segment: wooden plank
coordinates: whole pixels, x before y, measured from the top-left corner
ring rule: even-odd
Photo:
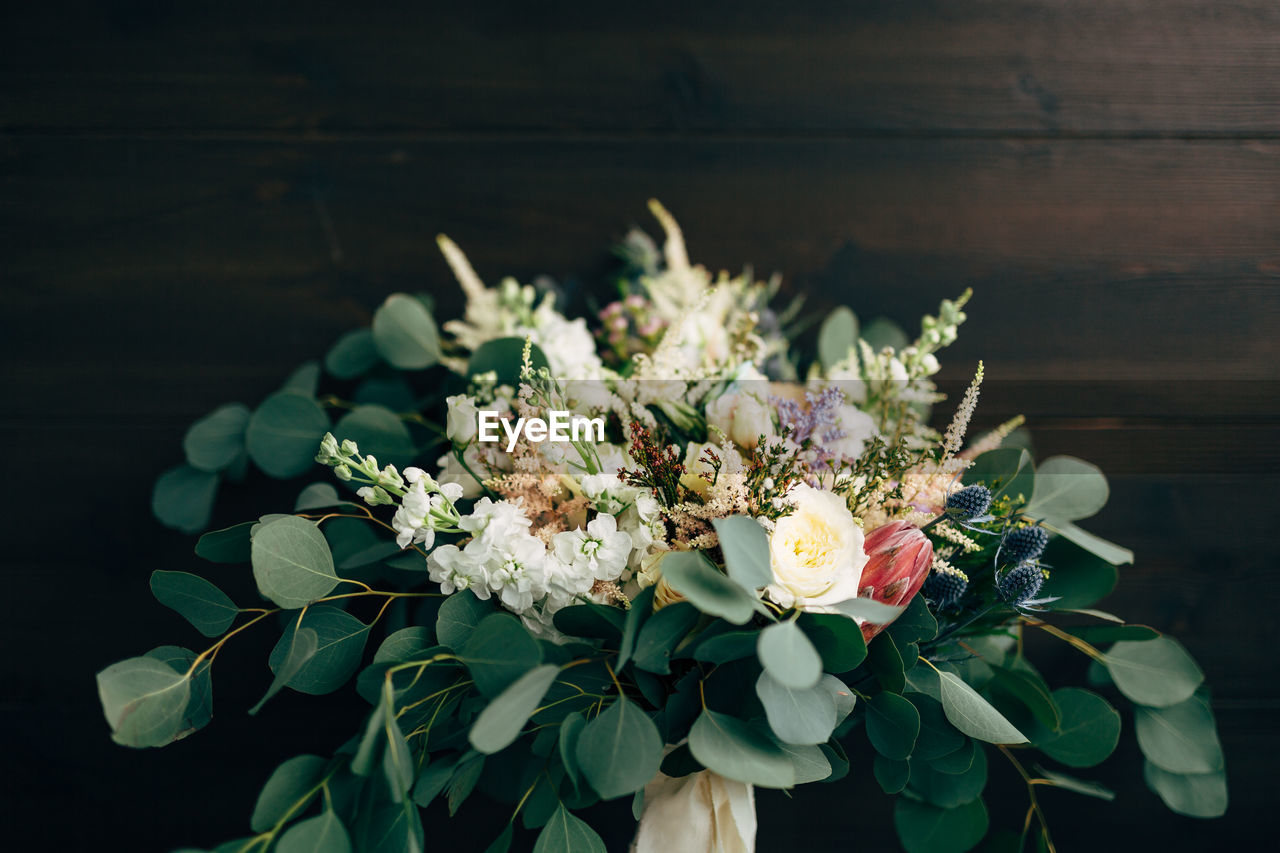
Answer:
[[[969,284],[978,292],[960,342],[947,360],[957,379],[984,357],[993,380],[1273,380],[1280,377],[1273,334],[1280,322],[1280,143],[1157,141],[731,141],[475,143],[429,142],[234,143],[151,140],[8,140],[0,155],[5,199],[0,204],[1,280],[11,332],[0,347],[18,357],[17,379],[58,380],[46,371],[82,369],[82,349],[46,346],[52,335],[112,342],[97,365],[142,370],[194,368],[196,351],[218,347],[221,372],[270,365],[272,376],[324,348],[393,290],[430,289],[446,316],[459,310],[459,294],[431,236],[448,230],[492,284],[506,273],[528,280],[540,272],[596,283],[611,264],[605,247],[635,221],[649,226],[643,200],[659,195],[684,223],[692,255],[714,269],[754,261],[759,271],[785,270],[791,292],[809,292],[816,306],[847,301],[865,317],[886,314],[908,323]],[[160,345],[172,345],[175,361],[153,366]],[[41,352],[45,368],[29,366],[31,352]]]
[[[587,8],[575,3],[333,5],[320,11],[236,1],[215,4],[94,3],[71,14],[50,3],[9,9],[0,32],[0,126],[10,130],[72,132],[497,132],[855,134],[1014,134],[1273,135],[1280,131],[1280,8],[1267,0],[1216,3],[1211,0],[993,0],[969,3],[883,1],[820,6],[759,2],[610,4]]]

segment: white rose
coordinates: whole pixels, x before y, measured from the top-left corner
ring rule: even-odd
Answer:
[[[800,484],[788,496],[796,507],[794,512],[778,520],[770,540],[770,552],[774,581],[767,590],[771,598],[784,607],[824,606],[855,598],[863,569],[869,558],[863,552],[864,536],[843,499],[833,493]]]
[[[469,443],[475,438],[478,428],[478,410],[474,398],[466,395],[456,395],[446,398],[447,409],[446,431],[447,437],[456,445],[464,445]]]
[[[756,446],[761,435],[768,437],[774,436],[772,408],[750,394],[738,392],[726,394],[718,398],[707,407],[707,419],[709,424],[721,430],[733,441],[741,447],[749,449]]]

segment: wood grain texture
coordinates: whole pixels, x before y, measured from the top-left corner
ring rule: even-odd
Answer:
[[[814,311],[838,303],[908,322],[972,285],[971,319],[945,360],[944,387],[956,397],[980,357],[988,368],[978,427],[1025,412],[1041,456],[1065,452],[1098,462],[1112,478],[1112,502],[1084,526],[1138,553],[1106,607],[1180,636],[1210,674],[1232,783],[1233,809],[1222,823],[1171,817],[1145,787],[1128,717],[1119,755],[1092,775],[1121,794],[1111,807],[1050,791],[1045,798],[1060,848],[1198,850],[1227,838],[1242,846],[1271,832],[1266,803],[1280,702],[1269,652],[1279,590],[1269,516],[1280,486],[1280,10],[1264,0],[986,0],[963,2],[541,4],[191,4],[111,0],[5,7],[0,26],[0,440],[14,457],[66,484],[56,501],[39,499],[21,475],[0,496],[0,513],[14,528],[0,572],[14,602],[0,623],[0,725],[21,735],[7,751],[0,800],[17,849],[167,850],[187,842],[209,844],[243,832],[257,789],[279,760],[303,751],[328,752],[358,725],[359,699],[282,695],[255,720],[242,713],[266,689],[271,631],[247,636],[221,656],[214,725],[167,750],[134,752],[111,745],[91,692],[96,669],[162,642],[197,642],[178,617],[148,600],[147,577],[154,568],[202,571],[188,538],[159,528],[147,515],[151,477],[177,461],[186,424],[229,399],[255,403],[395,290],[430,290],[446,315],[461,302],[432,237],[444,230],[460,242],[487,281],[547,273],[583,291],[599,287],[610,261],[605,248],[634,222],[652,230],[643,201],[657,195],[684,223],[693,258],[711,267],[783,272],[788,293],[808,293]],[[894,849],[889,803],[868,777],[761,799],[760,850]],[[232,523],[292,500],[292,488],[258,478],[228,491],[214,521]],[[466,824],[429,814],[437,838],[462,852],[488,843],[461,830],[507,817],[477,800],[465,806]],[[1021,820],[1023,791],[992,755],[992,820],[1008,827]],[[1035,651],[1052,682],[1081,683],[1084,663],[1072,650],[1040,642]],[[594,816],[614,850],[627,844],[626,805]],[[254,594],[248,573],[212,566],[214,580],[247,602]],[[313,715],[305,731],[282,724],[293,712]],[[12,651],[40,643],[37,665]]]

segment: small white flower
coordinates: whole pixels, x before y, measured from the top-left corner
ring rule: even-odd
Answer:
[[[478,429],[478,409],[474,398],[467,395],[455,395],[446,398],[447,409],[446,428],[447,437],[457,446],[465,445],[471,442],[476,436]]]
[[[498,594],[504,606],[519,614],[531,608],[535,600],[540,599],[546,594],[546,580],[544,572],[547,554],[544,544],[532,535],[524,534],[515,537],[496,550],[490,557],[488,573],[489,586]]]
[[[580,528],[573,531],[558,533],[553,537],[554,552],[560,561],[595,580],[616,581],[626,567],[632,545],[631,537],[625,532],[618,530],[616,519],[612,515],[602,514],[589,522],[585,531]]]
[[[760,436],[771,437],[775,434],[772,407],[747,392],[734,392],[720,396],[707,407],[706,414],[708,424],[720,430],[739,446],[750,449],[756,446]]]
[[[519,504],[502,501],[495,502],[487,497],[478,500],[470,514],[461,518],[457,524],[460,528],[473,534],[473,540],[468,546],[469,550],[483,560],[488,560],[488,551],[501,546],[504,541],[515,535],[526,533],[531,525],[531,521],[525,516]]]
[[[473,557],[453,545],[444,545],[431,552],[428,559],[429,578],[440,585],[442,592],[446,594],[469,589],[480,599],[487,600],[492,595],[483,569]]]

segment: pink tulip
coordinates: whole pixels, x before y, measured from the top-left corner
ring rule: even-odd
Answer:
[[[932,543],[921,530],[905,521],[898,520],[879,527],[867,536],[864,542],[864,551],[870,558],[863,571],[859,586],[859,598],[869,598],[894,606],[903,606],[917,594],[928,575],[933,559]],[[868,641],[887,626],[865,623],[861,626],[864,638]]]

